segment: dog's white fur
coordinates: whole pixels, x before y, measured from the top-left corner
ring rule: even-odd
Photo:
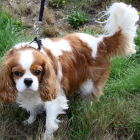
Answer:
[[[19,107],[21,107],[27,110],[30,114],[30,117],[23,123],[27,123],[26,122],[30,124],[34,122],[36,118],[37,114],[41,113],[44,109],[46,112],[46,129],[44,137],[44,139],[52,138],[52,135],[54,131],[58,129],[58,125],[60,121],[56,118],[60,114],[65,114],[64,110],[68,109],[68,106],[66,96],[60,84],[60,82],[63,76],[61,68],[59,61],[59,56],[62,55],[62,51],[71,52],[72,52],[72,48],[67,40],[62,39],[59,41],[54,42],[51,40],[47,38],[48,39],[42,39],[42,43],[44,47],[49,48],[52,53],[58,60],[57,83],[57,96],[55,100],[45,102],[41,100],[39,93],[39,83],[37,77],[35,76],[30,72],[30,68],[34,60],[33,54],[32,50],[24,51],[22,51],[19,60],[20,65],[26,70],[26,73],[19,79],[15,81],[18,94],[16,101],[19,105]],[[108,36],[112,36],[121,29],[123,34],[126,36],[127,40],[126,44],[128,45],[128,50],[127,48],[125,54],[132,55],[130,54],[135,53],[135,51],[131,51],[131,48],[135,49],[133,39],[136,35],[136,29],[135,22],[137,22],[139,18],[136,10],[130,6],[128,6],[122,3],[116,3],[111,6],[111,8],[106,13],[110,15],[105,27],[105,31],[107,35],[103,35],[98,38],[93,37],[89,35],[82,33],[77,33],[77,35],[83,42],[87,43],[89,47],[93,50],[92,55],[93,59],[97,60],[96,59],[98,45],[102,40],[103,42],[103,37]],[[84,96],[91,96],[91,92],[95,92],[94,84],[92,80],[90,79],[86,79],[88,80],[81,84],[80,88],[83,93]],[[28,88],[24,85],[24,79],[26,78],[32,78],[33,82],[30,88],[26,89]],[[15,45],[15,48],[18,49],[22,46],[23,46],[30,43],[29,42],[23,43],[22,43]],[[30,46],[37,49],[38,48],[37,44],[33,42],[28,46]],[[41,52],[47,55],[45,51],[41,49]],[[106,48],[106,44],[104,44],[105,46]]]

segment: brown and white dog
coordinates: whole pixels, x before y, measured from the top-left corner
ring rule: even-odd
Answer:
[[[37,49],[38,47],[35,42],[29,44],[29,42],[25,43],[21,43],[16,45],[4,56],[0,71],[0,98],[3,102],[8,103],[12,103],[16,101],[20,106],[30,112],[30,116],[26,122],[30,124],[34,122],[38,113],[42,112],[40,111],[45,108],[46,114],[46,129],[44,139],[51,137],[54,131],[58,129],[58,125],[59,121],[56,117],[60,114],[65,114],[64,110],[68,109],[68,106],[66,96],[77,89],[81,89],[81,94],[90,98],[95,99],[99,97],[103,94],[103,88],[105,83],[109,76],[110,70],[110,57],[117,56],[127,56],[132,54],[136,52],[135,47],[133,40],[136,35],[136,28],[135,23],[138,21],[139,17],[136,10],[130,6],[128,6],[123,3],[115,3],[108,9],[107,13],[109,16],[104,29],[106,34],[102,35],[97,38],[87,34],[83,33],[75,33],[67,35],[61,38],[48,38],[42,39],[42,48],[39,52]]]

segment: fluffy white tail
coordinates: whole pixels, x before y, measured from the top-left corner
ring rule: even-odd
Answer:
[[[114,36],[117,40],[116,45],[114,44],[115,55],[116,55],[120,56],[125,55],[125,56],[130,55],[136,52],[134,42],[134,38],[136,35],[136,31],[137,27],[135,24],[139,19],[138,13],[137,10],[130,5],[128,7],[126,4],[122,3],[115,3],[108,9],[107,14],[109,14],[109,18],[107,20],[106,24],[104,28],[106,36],[106,40],[104,43],[107,45],[107,39],[108,41],[111,39],[107,38],[108,37],[112,37]],[[109,48],[108,49],[110,54],[113,50],[113,45],[110,51]],[[111,45],[107,46],[109,47]]]

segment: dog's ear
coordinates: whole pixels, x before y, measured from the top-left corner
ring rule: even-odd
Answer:
[[[0,73],[0,98],[3,102],[8,103],[13,103],[16,99],[17,91],[15,87],[14,83],[12,79],[12,76],[11,69],[6,62],[3,62],[2,66],[1,64]]]
[[[14,53],[16,49],[14,48],[13,48],[7,52],[3,57],[1,61],[0,68],[0,98],[3,102],[8,103],[12,103],[16,100],[17,92],[14,82],[12,78],[12,73],[10,64],[11,65],[13,63],[12,56]]]
[[[42,79],[40,85],[40,96],[43,101],[51,101],[57,97],[57,85],[58,87],[57,83],[56,74],[54,69],[53,68],[53,67],[50,62],[45,62],[44,66]]]

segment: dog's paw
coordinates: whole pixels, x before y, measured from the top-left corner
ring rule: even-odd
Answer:
[[[26,125],[32,124],[35,120],[36,119],[32,119],[30,118],[28,119],[23,121],[23,124]]]
[[[24,126],[25,125],[29,125],[28,120],[29,119],[25,120],[22,122]]]
[[[33,123],[34,122],[28,119],[26,120],[24,120],[23,123],[24,125],[28,125]]]
[[[36,116],[32,115],[30,115],[30,116],[27,120],[23,121],[23,123],[24,125],[31,124],[36,120]]]
[[[53,134],[49,134],[45,132],[44,137],[44,139],[42,140],[53,140]]]

